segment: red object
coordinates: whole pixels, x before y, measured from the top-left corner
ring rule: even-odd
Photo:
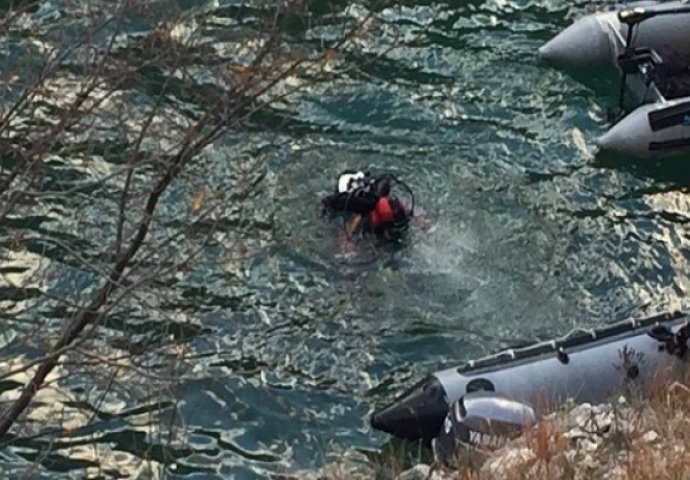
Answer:
[[[369,221],[371,228],[375,229],[383,223],[390,222],[394,222],[394,215],[389,201],[387,197],[382,197],[377,200],[376,206],[369,216]]]

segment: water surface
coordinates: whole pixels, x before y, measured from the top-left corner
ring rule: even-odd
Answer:
[[[585,10],[585,4],[557,0],[413,2],[381,12],[382,38],[370,39],[371,56],[355,55],[341,59],[348,72],[342,80],[315,87],[281,106],[291,117],[277,126],[258,123],[252,132],[226,136],[194,171],[171,187],[160,210],[171,219],[187,210],[195,186],[192,173],[205,176],[207,189],[236,189],[232,158],[260,163],[259,194],[247,202],[247,221],[239,221],[229,205],[222,213],[223,227],[195,265],[171,281],[148,287],[141,296],[157,308],[133,310],[108,325],[113,334],[136,325],[142,347],[155,343],[162,321],[188,353],[173,391],[185,424],[185,441],[167,451],[136,414],[100,419],[93,427],[102,434],[83,445],[65,444],[40,469],[45,478],[76,478],[99,457],[106,478],[156,476],[129,466],[146,457],[169,464],[168,478],[264,478],[273,475],[299,475],[321,468],[329,451],[379,449],[389,437],[369,429],[368,414],[428,372],[506,347],[560,335],[577,326],[595,326],[624,317],[683,306],[690,281],[687,215],[689,169],[682,158],[659,162],[593,155],[593,139],[607,129],[606,110],[616,102],[614,72],[563,72],[537,62],[536,49]],[[411,185],[427,226],[413,229],[405,245],[362,254],[367,261],[349,261],[338,252],[337,226],[321,216],[319,197],[329,192],[340,169],[362,167],[393,172]],[[97,243],[108,223],[97,199],[113,194],[106,189],[85,190],[77,196],[54,199],[43,211],[2,226],[40,237],[62,234]],[[90,274],[60,262],[60,253],[37,241],[33,249],[11,254],[14,266],[49,265],[48,289],[89,294]],[[102,169],[112,169],[116,156],[103,155],[83,169],[76,159],[56,156],[50,181],[84,185]],[[26,440],[0,453],[7,468],[20,473],[47,445]],[[63,319],[59,311],[31,311],[29,315],[58,329]],[[217,17],[235,19],[240,14],[233,2],[219,2]],[[74,376],[61,382],[62,389],[91,398]],[[376,58],[391,40],[390,31],[399,32],[399,46]],[[46,24],[52,1],[33,15]],[[138,407],[123,394],[121,412]],[[1,61],[14,62],[18,42]],[[150,27],[131,23],[131,36]],[[141,103],[151,92],[140,91]]]

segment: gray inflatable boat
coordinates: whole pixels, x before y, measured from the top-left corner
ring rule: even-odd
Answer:
[[[690,0],[676,1],[630,3],[620,8],[584,16],[550,40],[538,50],[542,59],[561,65],[578,68],[605,66],[615,66],[623,77],[619,103],[622,108],[625,87],[636,95],[639,105],[595,141],[600,149],[630,154],[639,157],[649,157],[676,153],[690,149]]]
[[[472,401],[474,392],[483,392],[480,404],[485,406],[493,403],[488,410],[499,417],[514,418],[515,406],[505,406],[509,411],[501,413],[501,405],[508,405],[510,400],[532,407],[541,414],[557,410],[568,398],[578,402],[602,402],[614,396],[633,391],[644,394],[653,387],[661,374],[668,380],[680,379],[686,368],[690,314],[683,312],[675,312],[642,319],[630,319],[596,330],[576,331],[562,338],[519,349],[512,349],[457,367],[436,372],[417,384],[391,404],[375,412],[371,419],[372,427],[405,439],[429,441],[438,434],[451,405],[463,396]],[[492,394],[497,399],[491,403]]]

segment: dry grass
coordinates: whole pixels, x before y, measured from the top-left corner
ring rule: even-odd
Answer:
[[[432,460],[431,453],[419,444],[393,439],[384,446],[380,452],[370,452],[346,450],[342,451],[330,451],[331,460],[316,477],[319,480],[392,480],[398,478],[402,473],[416,464],[427,463]]]
[[[591,417],[578,428],[567,424],[568,413],[562,412],[542,419],[521,437],[493,453],[475,477],[461,477],[485,479],[588,479],[629,480],[652,480],[667,479],[690,480],[690,386],[689,377],[680,382],[668,382],[668,376],[660,373],[645,392],[638,392],[618,401],[592,409]],[[579,407],[581,412],[587,412],[586,408]]]

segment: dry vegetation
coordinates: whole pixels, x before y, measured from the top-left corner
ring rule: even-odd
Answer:
[[[574,479],[601,478],[621,480],[680,479],[690,478],[690,390],[687,377],[683,382],[667,383],[661,374],[643,395],[630,395],[605,404],[594,406],[583,404],[546,417],[519,439],[490,454],[481,469],[470,474],[466,471],[460,474],[460,478],[551,479],[570,478]]]
[[[424,460],[420,451],[408,453],[406,460],[400,450],[387,452],[374,460],[342,456],[325,470],[321,478],[334,479],[366,478],[412,480],[533,480],[588,479],[629,480],[690,479],[690,383],[687,378],[682,382],[665,383],[662,378],[657,378],[647,395],[622,396],[608,403],[594,406],[588,404],[568,405],[556,413],[543,417],[534,428],[529,429],[519,438],[510,441],[496,450],[483,450],[477,447],[469,447],[458,452],[457,460],[449,467],[431,463],[431,469],[419,464],[415,470],[404,470]]]

